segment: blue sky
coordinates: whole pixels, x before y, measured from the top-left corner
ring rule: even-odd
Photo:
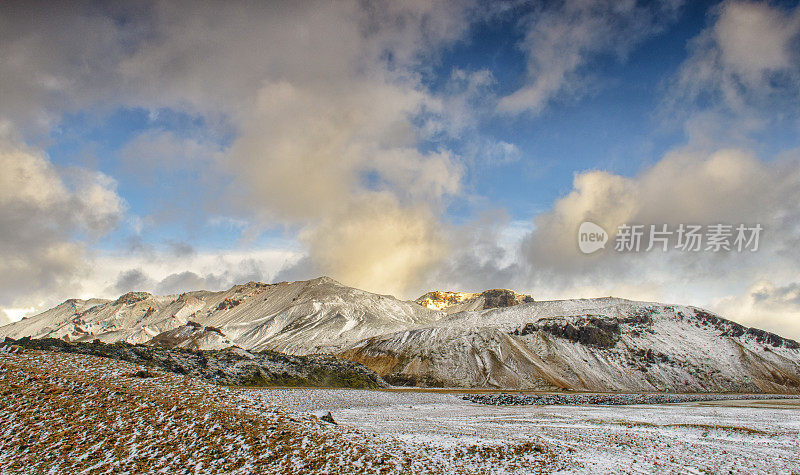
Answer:
[[[0,204],[8,233],[0,237],[0,247],[17,265],[2,271],[17,276],[0,296],[0,307],[13,317],[73,295],[110,297],[134,289],[161,293],[230,286],[241,280],[307,279],[326,273],[350,285],[409,297],[431,288],[513,287],[546,298],[609,295],[703,305],[764,327],[800,333],[795,259],[785,259],[797,241],[796,179],[800,101],[800,14],[795,2],[632,2],[590,1],[477,3],[468,0],[443,2],[237,3],[137,3],[98,7],[90,2],[60,6],[55,16],[36,4],[0,7],[0,73],[0,135],[5,165],[19,171]],[[763,222],[774,237],[754,256],[613,255],[582,256],[573,236],[580,222],[591,219],[612,230],[621,223]]]

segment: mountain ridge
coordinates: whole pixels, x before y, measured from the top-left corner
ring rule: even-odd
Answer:
[[[440,293],[446,297],[458,294],[441,310],[345,286],[327,276],[305,281],[272,283],[251,282],[216,292],[202,290],[159,297],[145,292],[129,292],[115,299],[70,299],[40,314],[0,328],[0,336],[63,339],[69,341],[91,341],[141,343],[164,347],[219,350],[234,346],[253,351],[271,350],[295,355],[334,354],[365,365],[393,384],[452,387],[481,387],[556,390],[625,391],[800,391],[800,343],[769,332],[747,327],[696,307],[634,301],[612,297],[535,302],[530,296],[503,289],[474,293]]]
[[[196,291],[164,296],[158,296],[143,292],[129,292],[114,300],[102,299],[70,299],[42,313],[0,328],[0,336],[44,338],[49,337],[66,339],[70,341],[89,341],[96,339],[107,342],[147,343],[165,332],[192,333],[187,326],[191,324],[215,328],[234,345],[253,350],[269,349],[293,354],[326,353],[370,336],[432,322],[443,315],[413,303],[345,286],[330,278],[324,276],[312,280],[269,284],[254,282],[237,285],[225,291]],[[189,346],[203,346],[196,338],[190,338]],[[210,349],[219,349],[215,343]]]

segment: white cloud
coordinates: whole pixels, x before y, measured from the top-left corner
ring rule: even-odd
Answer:
[[[13,318],[9,316],[7,312],[3,309],[0,309],[0,326],[5,325],[14,321],[15,321]]]
[[[201,176],[214,171],[219,171],[224,156],[220,146],[215,142],[193,137],[182,137],[171,131],[156,129],[149,129],[141,133],[125,144],[119,152],[121,161],[127,176],[137,179],[144,185],[152,184],[154,178],[178,171],[189,171]]]
[[[280,270],[294,264],[303,257],[301,252],[285,248],[246,248],[239,250],[196,250],[192,253],[176,253],[170,248],[150,253],[147,259],[136,253],[126,256],[119,253],[96,253],[93,257],[94,272],[86,276],[81,283],[80,298],[114,298],[129,291],[144,291],[161,295],[177,293],[193,290],[222,290],[250,280],[268,282],[273,281]]]
[[[35,312],[37,307],[28,307],[26,308],[4,308],[0,309],[0,325],[5,325],[5,324],[17,321],[27,316],[33,315]]]
[[[76,288],[78,274],[86,271],[85,243],[74,238],[75,232],[97,237],[114,228],[124,212],[124,204],[115,191],[115,182],[103,174],[81,170],[72,170],[65,175],[55,168],[42,152],[19,144],[7,137],[0,136],[0,202],[0,270],[0,306],[27,306],[45,299],[53,292]]]
[[[310,247],[309,256],[323,271],[346,283],[384,292],[402,292],[406,274],[418,274],[426,266],[416,259],[406,259],[406,252],[388,230],[421,217],[421,225],[401,228],[406,240],[417,242],[429,253],[424,262],[440,258],[438,242],[424,242],[434,236],[428,228],[435,225],[444,198],[459,192],[461,169],[448,152],[419,153],[413,145],[416,141],[411,119],[426,100],[426,96],[417,90],[380,81],[376,82],[353,77],[346,92],[331,91],[329,85],[295,85],[284,82],[264,85],[259,91],[255,109],[231,149],[229,163],[242,192],[237,207],[257,216],[263,224],[274,220],[306,228],[305,241]],[[378,271],[394,276],[394,284],[386,286],[390,279],[367,279],[363,276],[375,276]],[[380,255],[364,252],[364,244],[382,248]],[[330,236],[338,237],[333,247]]]
[[[126,206],[123,200],[116,192],[117,184],[116,180],[100,172],[94,172],[82,170],[72,172],[72,186],[73,192],[71,209],[78,213],[77,220],[95,236],[103,235],[115,229],[124,213]]]
[[[797,157],[790,157],[769,163],[760,160],[751,153],[735,149],[725,149],[712,152],[677,150],[669,153],[659,162],[635,177],[627,177],[603,171],[589,171],[576,174],[572,191],[555,203],[553,210],[536,218],[536,240],[531,244],[538,257],[554,262],[581,257],[574,238],[580,223],[587,220],[595,222],[609,230],[614,230],[622,223],[670,224],[689,223],[712,224],[716,222],[729,223],[749,223],[760,222],[766,225],[777,225],[782,219],[800,212],[796,202],[800,181]]]
[[[324,218],[321,224],[301,234],[301,239],[309,244],[309,257],[321,274],[333,275],[349,285],[404,297],[409,288],[416,286],[423,276],[446,255],[447,247],[439,222],[426,207],[400,207],[390,195],[382,194],[356,204],[356,209],[346,210],[341,214],[333,214]]]
[[[691,56],[683,64],[671,92],[672,108],[695,107],[698,102],[705,108],[721,109],[741,115],[749,122],[757,118],[775,120],[788,113],[797,114],[797,108],[792,106],[800,94],[800,55],[796,46],[800,38],[800,9],[787,10],[767,3],[727,1],[719,5],[711,25],[691,42]],[[783,113],[775,114],[774,104],[780,104]]]
[[[800,231],[795,224],[800,216],[800,157],[790,154],[771,161],[763,161],[751,153],[733,148],[710,152],[682,149],[671,152],[650,168],[631,178],[603,171],[587,171],[576,175],[572,191],[557,201],[551,210],[535,217],[535,228],[527,238],[523,249],[533,284],[549,295],[600,296],[614,293],[618,296],[650,299],[709,306],[734,292],[745,292],[747,286],[762,278],[786,278],[793,275],[798,263],[793,250],[800,239]],[[680,223],[708,225],[717,223],[763,225],[759,251],[742,253],[682,252],[678,250],[624,253],[613,252],[613,236],[620,224],[669,225],[673,231]],[[588,220],[599,224],[612,234],[612,242],[606,249],[590,256],[580,253],[577,244],[577,231],[580,223]],[[781,313],[764,311],[760,321],[769,329],[784,328],[788,317]]]
[[[431,290],[481,291],[490,288],[510,288],[531,293],[540,290],[529,287],[530,281],[526,280],[520,260],[519,249],[521,240],[531,232],[531,223],[510,221],[507,212],[501,209],[494,209],[483,212],[476,220],[460,225],[451,225],[444,229],[449,246],[447,258],[432,270],[415,288],[416,292],[415,297]]]
[[[639,43],[662,30],[665,25],[674,19],[683,1],[656,2],[652,4],[644,4],[640,2],[607,0],[601,1],[568,0],[563,2],[545,2],[541,8],[537,8],[522,21],[526,34],[521,46],[528,59],[528,79],[522,87],[499,101],[498,111],[515,114],[527,111],[538,114],[554,98],[579,94],[586,75],[585,69],[590,62],[601,55],[615,55],[622,59]]]
[[[721,63],[731,68],[737,73],[751,81],[760,81],[763,74],[773,71],[779,71],[791,68],[796,53],[791,46],[792,41],[800,32],[800,18],[795,14],[785,13],[764,3],[729,2],[723,5],[720,16],[711,33],[719,49]]]
[[[0,320],[16,321],[23,317],[39,313],[69,298],[96,298],[115,299],[122,294],[133,291],[143,291],[161,295],[175,294],[195,290],[223,290],[248,281],[273,282],[281,270],[295,265],[303,256],[302,252],[286,248],[254,248],[220,251],[208,250],[191,253],[176,253],[169,247],[159,251],[151,250],[146,257],[139,253],[126,255],[120,252],[81,252],[80,257],[86,260],[79,275],[74,275],[69,281],[69,285],[58,285],[47,288],[48,292],[21,292],[14,301],[27,303],[27,307],[14,307],[12,303],[0,307]],[[26,281],[28,288],[33,284]],[[32,283],[38,285],[43,280]]]

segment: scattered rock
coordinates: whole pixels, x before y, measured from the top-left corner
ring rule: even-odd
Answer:
[[[219,303],[215,309],[217,311],[221,311],[230,309],[235,307],[242,303],[244,299],[237,299],[227,298],[220,303]]]
[[[333,418],[331,412],[326,410],[321,410],[313,412],[313,415],[323,421],[333,424],[337,424]]]
[[[652,393],[630,394],[544,394],[530,395],[501,393],[499,394],[479,394],[463,395],[462,399],[475,403],[491,405],[619,405],[680,403],[702,401],[733,400],[793,399],[800,399],[799,395],[751,394],[672,394]]]

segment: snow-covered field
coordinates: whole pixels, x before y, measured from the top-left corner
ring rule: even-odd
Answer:
[[[651,473],[660,472],[705,473],[800,473],[800,400],[723,401],[659,405],[610,406],[487,406],[462,401],[458,395],[439,392],[331,390],[319,389],[285,389],[281,390],[251,390],[248,398],[279,405],[297,412],[330,409],[337,423],[386,439],[399,439],[410,446],[424,450],[453,448],[465,445],[492,446],[532,442],[553,452],[556,458],[548,468],[555,471]]]

